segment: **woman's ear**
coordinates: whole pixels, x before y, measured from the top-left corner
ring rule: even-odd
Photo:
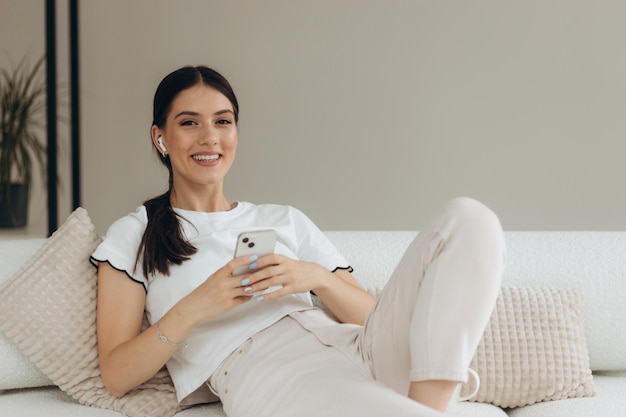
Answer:
[[[155,125],[153,125],[151,129],[151,136],[153,144],[160,153],[165,157],[167,152],[167,149],[163,140],[162,135],[161,129],[160,129]]]

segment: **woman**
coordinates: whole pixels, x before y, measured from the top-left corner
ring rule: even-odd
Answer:
[[[181,402],[206,384],[220,398],[227,414],[234,417],[314,415],[335,416],[429,416],[446,409],[456,385],[467,378],[467,368],[491,313],[498,292],[502,270],[504,246],[501,228],[495,215],[477,201],[457,198],[446,205],[428,228],[422,230],[405,255],[376,303],[351,275],[351,267],[313,223],[301,212],[289,206],[229,202],[224,193],[224,179],[234,160],[237,147],[238,102],[226,78],[206,67],[184,67],[164,77],[155,94],[151,141],[170,174],[168,191],[115,222],[91,258],[99,264],[97,324],[100,366],[103,381],[110,392],[119,397],[154,375],[166,363]],[[232,257],[239,232],[272,228],[279,235],[274,255]],[[311,291],[323,302],[342,324],[312,308]],[[250,273],[233,277],[233,270],[246,265]],[[258,296],[249,296],[278,285],[278,290]],[[144,310],[151,326],[142,331]]]

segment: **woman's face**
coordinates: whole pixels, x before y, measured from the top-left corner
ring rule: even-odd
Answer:
[[[173,101],[163,129],[153,127],[153,140],[157,149],[156,140],[161,135],[172,165],[174,185],[177,189],[183,188],[191,190],[208,185],[222,185],[223,179],[234,161],[237,144],[237,128],[233,107],[228,98],[214,88],[203,85],[198,85],[180,92]]]

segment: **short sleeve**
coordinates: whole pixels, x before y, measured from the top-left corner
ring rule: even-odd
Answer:
[[[147,291],[148,281],[143,274],[140,267],[136,268],[138,251],[147,223],[147,215],[144,206],[140,206],[135,212],[130,214],[115,221],[109,228],[101,244],[99,245],[91,256],[92,263],[103,262],[107,262],[115,269],[126,273],[130,279],[142,284]]]
[[[297,238],[297,255],[299,259],[310,262],[315,262],[323,266],[327,269],[333,272],[339,269],[344,269],[352,272],[353,270],[349,263],[320,229],[314,224],[312,220],[299,210],[291,207],[291,214]]]

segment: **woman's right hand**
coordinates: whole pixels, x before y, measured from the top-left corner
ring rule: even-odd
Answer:
[[[233,272],[239,267],[246,266],[252,271],[257,258],[253,256],[242,256],[233,259],[206,279],[205,281],[179,302],[173,309],[181,309],[180,313],[192,319],[194,325],[201,321],[219,316],[250,300],[249,294],[246,290],[246,284],[241,282],[248,276],[246,275],[233,276]]]

